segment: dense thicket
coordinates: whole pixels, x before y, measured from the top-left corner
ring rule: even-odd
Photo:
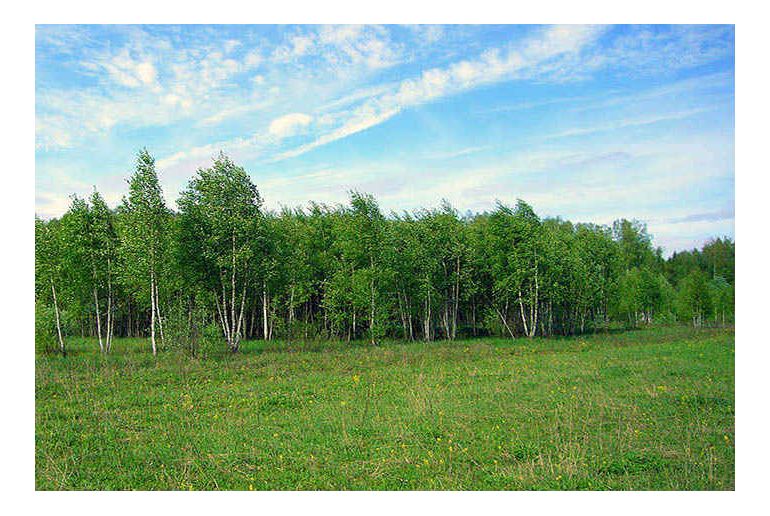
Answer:
[[[96,189],[88,201],[73,195],[70,209],[60,219],[36,220],[36,340],[64,352],[67,335],[95,335],[102,351],[109,352],[113,336],[150,336],[153,353],[160,344],[195,350],[202,337],[218,337],[236,352],[242,339],[383,339],[454,339],[460,336],[497,335],[509,338],[576,334],[608,327],[612,321],[629,326],[679,320],[696,325],[730,323],[734,316],[734,242],[724,237],[709,241],[702,249],[677,253],[665,260],[641,221],[618,220],[610,227],[540,217],[521,199],[513,206],[498,204],[493,212],[462,216],[445,201],[438,208],[384,215],[373,196],[352,192],[347,207],[311,203],[308,208],[284,209],[278,213],[263,210],[261,197],[247,172],[221,153],[210,168],[200,169],[179,197],[177,213],[165,206],[153,159],[144,149],[138,156],[127,195],[115,210],[109,209]]]

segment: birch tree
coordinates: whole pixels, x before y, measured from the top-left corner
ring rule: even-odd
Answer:
[[[62,273],[62,249],[59,230],[60,225],[58,220],[46,222],[36,217],[35,222],[35,260],[36,302],[45,302],[50,292],[50,301],[54,308],[57,338],[61,354],[66,357],[66,350],[61,321],[60,305]]]
[[[230,351],[238,352],[242,331],[244,310],[248,287],[248,280],[255,264],[252,242],[259,220],[262,201],[257,189],[244,169],[236,165],[221,152],[210,168],[200,168],[179,198],[181,233],[186,240],[180,243],[187,257],[200,256],[198,260],[186,262],[184,266],[197,268],[196,274],[214,301],[217,316]]]
[[[112,339],[114,327],[115,295],[115,278],[118,241],[116,232],[114,214],[95,188],[91,198],[91,224],[93,248],[92,254],[96,263],[94,267],[95,281],[94,296],[97,315],[97,324],[99,328],[99,296],[103,297],[105,317],[103,331],[105,339],[104,346],[104,352],[111,352]],[[102,331],[99,329],[100,345]]]
[[[159,295],[162,270],[168,258],[168,252],[166,240],[170,221],[170,213],[165,203],[155,167],[155,160],[146,149],[142,149],[137,156],[135,170],[127,182],[129,189],[128,196],[124,198],[121,208],[122,219],[120,224],[121,248],[122,281],[139,300],[149,300],[150,316],[150,336],[152,352],[156,356],[158,349],[156,334],[156,327],[160,330],[161,342],[163,337]]]
[[[74,195],[69,210],[62,218],[64,262],[70,277],[71,286],[82,306],[87,306],[91,302],[100,352],[107,352],[111,343],[113,305],[114,301],[112,289],[115,271],[114,264],[117,243],[114,225],[114,215],[108,207],[99,193],[95,188],[90,198],[91,204]]]
[[[618,320],[632,326],[677,319],[695,324],[728,324],[734,317],[734,241],[720,236],[700,248],[676,253],[665,260],[643,222],[621,219],[610,226],[572,223],[558,218],[540,218],[529,204],[519,200],[512,208],[501,203],[490,213],[460,215],[449,203],[408,213],[383,215],[374,196],[352,191],[349,204],[330,207],[317,204],[262,213],[262,198],[246,172],[221,153],[209,168],[200,168],[178,200],[179,214],[166,207],[151,154],[142,149],[128,183],[128,193],[117,210],[111,210],[96,190],[87,200],[74,196],[68,211],[58,220],[36,222],[36,301],[41,308],[40,329],[64,351],[67,332],[77,328],[82,335],[96,337],[101,351],[109,352],[115,335],[149,334],[153,354],[164,345],[164,314],[173,306],[175,318],[187,312],[189,328],[193,309],[199,322],[223,333],[229,350],[237,351],[243,338],[368,338],[373,344],[383,337],[430,340],[468,335],[527,336],[587,333]]]

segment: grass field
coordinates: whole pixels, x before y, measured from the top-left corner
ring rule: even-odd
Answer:
[[[687,489],[735,489],[734,331],[673,327],[564,339],[484,339],[456,342],[363,344],[299,344],[246,342],[242,354],[200,361],[169,353],[153,359],[144,340],[117,340],[111,356],[101,357],[94,342],[70,340],[72,352],[67,358],[39,355],[36,359],[36,489],[258,489],[451,489]]]

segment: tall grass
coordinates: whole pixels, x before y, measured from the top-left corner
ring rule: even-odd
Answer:
[[[70,356],[38,355],[36,361],[36,487],[45,489],[734,489],[734,336],[731,329],[697,330],[673,327],[560,339],[484,339],[450,342],[387,342],[375,347],[367,343],[245,342],[241,354],[220,353],[201,360],[174,351],[152,358],[145,339],[116,340],[111,356],[101,356],[94,341],[69,339]]]

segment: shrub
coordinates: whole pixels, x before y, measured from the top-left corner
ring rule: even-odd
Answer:
[[[167,310],[164,323],[165,337],[165,348],[171,351],[176,351],[189,356],[200,357],[208,355],[213,350],[211,340],[216,336],[220,344],[222,339],[221,330],[217,325],[211,323],[205,309],[192,301],[175,303]],[[208,327],[213,326],[214,331]]]
[[[54,309],[42,303],[36,303],[35,310],[35,351],[39,353],[52,353],[58,351],[58,346],[56,324]]]

